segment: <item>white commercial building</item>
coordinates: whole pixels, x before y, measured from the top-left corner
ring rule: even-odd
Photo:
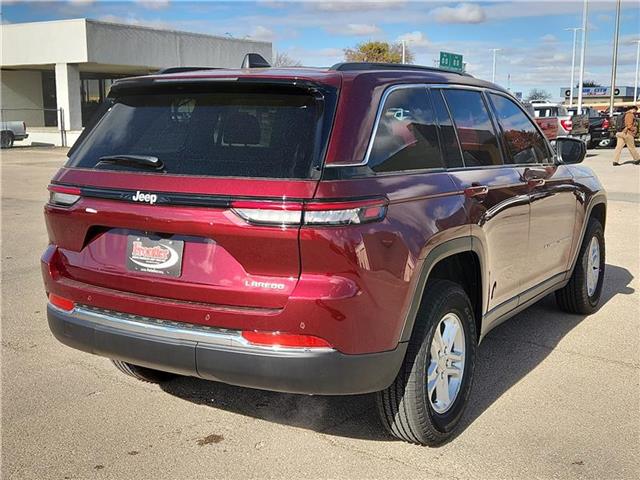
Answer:
[[[3,121],[21,120],[26,122],[29,135],[27,142],[39,142],[60,145],[64,140],[69,146],[75,140],[96,109],[105,98],[112,82],[121,77],[146,74],[171,66],[198,66],[239,68],[246,53],[254,52],[271,61],[272,45],[268,42],[223,37],[96,21],[85,19],[68,20],[0,25],[1,33],[1,75],[0,104]]]

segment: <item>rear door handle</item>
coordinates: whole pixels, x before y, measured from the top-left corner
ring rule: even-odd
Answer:
[[[546,181],[545,179],[532,179],[527,181],[528,186],[532,188],[536,188],[541,187],[545,185]]]
[[[476,185],[478,186],[473,186],[466,188],[465,188],[464,192],[466,197],[470,198],[486,196],[488,194],[489,190],[488,186],[482,185]]]

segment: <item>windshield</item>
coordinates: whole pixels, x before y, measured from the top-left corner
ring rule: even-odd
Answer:
[[[318,166],[328,131],[322,126],[323,102],[302,89],[286,89],[275,92],[200,92],[144,93],[118,97],[110,109],[69,159],[68,167],[117,170],[141,170],[135,163],[101,162],[99,158],[110,156],[151,156],[161,160],[164,174],[176,174],[234,177],[310,178],[314,164]]]

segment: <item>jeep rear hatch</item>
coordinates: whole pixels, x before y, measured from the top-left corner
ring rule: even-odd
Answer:
[[[283,307],[300,274],[298,239],[301,205],[314,196],[333,119],[337,89],[302,82],[222,81],[217,82],[132,84],[130,88],[117,88],[111,108],[73,150],[67,164],[52,181],[50,201],[45,210],[50,239],[58,248],[60,273],[70,280],[121,291],[183,301],[212,304],[270,308]]]

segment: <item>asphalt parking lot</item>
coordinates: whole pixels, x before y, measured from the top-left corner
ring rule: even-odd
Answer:
[[[611,167],[612,150],[591,150],[585,163],[596,171],[609,193],[606,234],[607,262],[602,308],[590,318],[559,313],[551,296],[494,330],[481,345],[471,403],[456,439],[439,448],[416,447],[397,441],[382,432],[371,397],[313,397],[281,394],[245,389],[188,378],[176,379],[159,386],[141,383],[118,372],[108,360],[64,347],[50,335],[45,318],[45,298],[40,276],[39,257],[48,242],[42,215],[48,180],[65,159],[63,149],[16,148],[2,152],[2,477],[43,479],[206,478],[585,478],[603,479],[640,478],[640,246],[640,167],[629,164],[617,168]]]

